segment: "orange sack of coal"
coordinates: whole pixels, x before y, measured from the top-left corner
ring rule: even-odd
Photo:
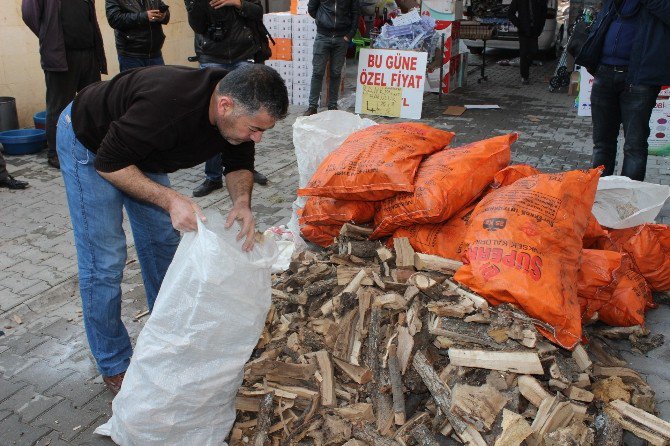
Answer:
[[[377,124],[358,131],[350,135],[341,146],[326,157],[310,180],[306,187],[298,190],[299,196],[322,196],[345,200],[379,201],[393,196],[399,192],[410,192],[414,190],[415,177],[418,167],[424,156],[429,155],[446,147],[455,134],[418,123]]]
[[[654,306],[651,292],[644,278],[638,272],[631,268],[628,268],[620,279],[611,299],[598,310],[599,319],[610,326],[620,326],[624,327],[628,326],[643,325],[645,318],[644,314],[647,309]]]
[[[495,305],[508,302],[518,305],[529,315],[539,321],[538,329],[551,340],[570,350],[580,342],[582,330],[576,284],[584,235],[594,198],[601,169],[586,170],[549,174],[541,174],[523,178],[486,196],[477,206],[471,218],[466,238],[468,249],[463,259],[466,264],[456,272],[455,279],[469,287]]]
[[[332,198],[312,196],[308,198],[302,212],[302,216],[299,220],[301,224],[308,223],[322,225],[341,225],[348,222],[356,224],[363,224],[373,220],[375,212],[375,202],[337,200]]]
[[[414,191],[409,193],[401,193],[380,203],[375,218],[375,230],[370,238],[375,239],[390,235],[398,228],[411,225],[444,222],[470,203],[483,192],[492,181],[495,174],[509,164],[511,156],[510,146],[519,137],[515,133],[496,137],[454,148],[449,148],[433,154],[423,160],[417,172]]]
[[[577,293],[583,322],[590,321],[594,314],[610,301],[621,277],[630,268],[623,263],[623,256],[620,252],[600,250],[584,249],[582,253],[581,264],[578,275],[577,286]]]
[[[631,228],[609,231],[609,238],[619,249],[628,254],[633,262],[633,266],[646,280],[653,291],[663,291],[670,290],[670,226],[658,224],[645,224]]]
[[[335,225],[317,225],[305,224],[300,226],[301,233],[304,238],[315,244],[325,248],[333,244],[335,237],[339,236],[340,231],[343,224]]]

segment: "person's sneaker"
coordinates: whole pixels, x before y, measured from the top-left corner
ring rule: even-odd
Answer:
[[[0,188],[7,188],[11,190],[20,190],[25,189],[29,186],[27,182],[17,180],[10,175],[8,175],[6,179],[0,180]]]
[[[527,78],[522,78],[521,82],[523,86],[524,85],[528,85],[530,84],[530,80]]]
[[[125,374],[123,371],[122,373],[112,376],[107,377],[103,376],[103,380],[108,389],[115,395],[120,391]]]
[[[213,181],[206,178],[201,185],[194,189],[193,193],[193,197],[201,197],[205,196],[209,194],[215,190],[223,188],[223,184],[222,180],[217,181]]]
[[[253,172],[253,178],[254,182],[260,185],[267,185],[268,180],[266,176],[255,170]]]
[[[317,113],[317,109],[313,107],[309,107],[303,114],[303,116],[309,116],[313,115]]]
[[[51,154],[47,156],[47,161],[48,165],[57,169],[60,169],[60,164],[59,159],[57,154]]]

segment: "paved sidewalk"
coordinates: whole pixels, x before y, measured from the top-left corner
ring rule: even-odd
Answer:
[[[111,415],[111,395],[105,388],[93,364],[83,331],[76,273],[76,257],[60,173],[46,166],[45,154],[34,156],[6,157],[10,173],[30,182],[31,188],[17,192],[0,189],[0,328],[4,333],[0,338],[0,445],[112,445],[111,441],[93,434],[95,428]],[[591,146],[590,119],[577,117],[572,105],[573,99],[562,93],[549,94],[545,80],[551,73],[551,66],[534,67],[532,86],[520,86],[518,68],[492,66],[487,69],[490,81],[480,85],[473,67],[470,86],[439,99],[436,95],[426,96],[423,120],[432,125],[457,132],[456,145],[511,131],[520,131],[520,138],[513,148],[513,161],[529,163],[547,172],[589,167]],[[258,150],[257,169],[269,177],[268,186],[255,186],[253,206],[261,230],[288,220],[298,181],[290,127],[304,108],[292,107],[290,116],[267,133]],[[645,375],[656,391],[661,417],[670,420],[670,372],[667,367],[670,350],[667,344],[644,356],[624,352],[626,359]],[[129,255],[123,283],[123,317],[134,340],[147,317],[135,322],[134,316],[147,307],[131,235],[128,230]],[[174,188],[187,195],[205,178],[201,166],[170,175]],[[670,158],[653,158],[649,160],[647,181],[670,185]],[[460,117],[448,117],[442,114],[447,105],[461,105],[466,103],[499,104],[503,110],[470,110]],[[654,332],[668,333],[670,310],[664,306],[649,314],[649,326]],[[197,200],[204,207],[227,211],[231,205],[225,189]],[[666,205],[658,220],[670,225],[670,205]]]

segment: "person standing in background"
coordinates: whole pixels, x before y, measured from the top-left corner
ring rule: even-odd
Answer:
[[[48,147],[47,161],[51,167],[61,168],[56,150],[56,126],[60,114],[80,90],[93,83],[101,80],[101,74],[107,74],[107,67],[102,38],[96,15],[94,0],[22,0],[22,17],[24,22],[39,39],[41,62],[45,75],[46,91],[46,131]]]
[[[662,85],[670,85],[670,0],[609,0],[598,15],[591,28],[589,35],[574,63],[584,66],[594,77],[591,99],[593,130],[593,147],[592,167],[604,166],[603,176],[613,175],[616,162],[618,137],[622,124],[624,132],[623,161],[621,175],[635,180],[644,181],[648,155],[649,121]]]
[[[4,157],[0,151],[0,188],[7,188],[11,190],[17,190],[24,189],[28,187],[28,183],[26,182],[17,180],[8,173],[6,169],[6,163]]]
[[[317,30],[313,52],[313,72],[311,80],[308,110],[304,112],[303,116],[309,116],[317,113],[324,75],[327,63],[330,62],[330,77],[327,106],[329,110],[337,110],[337,104],[342,70],[349,44],[357,31],[360,12],[360,5],[358,0],[309,0],[308,7],[308,14],[315,19]]]
[[[541,34],[544,28],[547,14],[547,4],[546,0],[512,0],[508,10],[508,18],[518,30],[520,61],[520,73],[523,86],[530,84],[530,68],[534,57],[538,51],[538,38]]]
[[[120,71],[125,71],[129,69],[154,65],[164,65],[161,49],[165,40],[165,35],[162,29],[162,25],[167,25],[170,18],[170,13],[167,5],[161,0],[106,0],[106,14],[109,24],[115,31],[115,42],[119,61]]]
[[[196,34],[194,42],[195,51],[201,68],[223,68],[231,71],[245,65],[256,63],[256,57],[260,50],[259,44],[252,28],[252,21],[259,21],[262,25],[263,15],[263,7],[260,0],[185,0],[189,24]],[[205,162],[205,179],[201,185],[194,189],[193,196],[198,197],[206,196],[212,192],[223,187],[223,169],[221,155],[218,154]],[[264,175],[254,170],[254,182],[260,185],[267,185],[267,179]]]

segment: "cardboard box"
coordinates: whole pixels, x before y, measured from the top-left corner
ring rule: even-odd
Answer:
[[[292,60],[292,40],[289,38],[274,38],[275,43],[270,42],[270,45],[272,52],[271,60],[279,60],[288,61]]]

